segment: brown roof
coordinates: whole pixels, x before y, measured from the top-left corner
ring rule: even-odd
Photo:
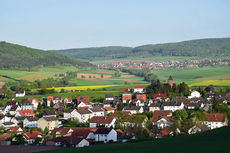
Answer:
[[[95,116],[90,119],[90,123],[105,124],[109,124],[113,121],[114,117],[110,116]]]
[[[55,117],[42,117],[47,121],[55,121],[59,119]]]
[[[225,118],[224,114],[219,113],[215,113],[211,114],[206,113],[207,117],[208,117],[208,121],[211,122],[224,122],[225,120]]]
[[[10,138],[11,135],[7,133],[3,133],[5,134],[1,134],[0,137],[0,141],[3,141],[9,138]]]
[[[22,135],[27,139],[36,139],[39,135],[42,136],[44,135],[40,132],[38,131],[30,131],[32,132],[27,132],[24,134]]]
[[[87,109],[79,109],[76,111],[80,114],[91,114],[92,112]]]
[[[155,122],[164,117],[168,117],[172,116],[172,111],[168,110],[157,110],[153,112],[152,121]]]

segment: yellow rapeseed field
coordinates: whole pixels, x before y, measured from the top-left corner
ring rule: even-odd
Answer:
[[[52,89],[59,90],[63,89],[72,90],[84,90],[93,89],[106,88],[116,86],[118,85],[97,85],[95,86],[77,86],[67,87],[63,87],[49,88],[46,89]]]
[[[206,86],[210,85],[219,86],[230,86],[230,80],[204,80],[206,81],[202,81],[190,84],[190,86]]]

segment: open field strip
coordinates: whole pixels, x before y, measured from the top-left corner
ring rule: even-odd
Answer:
[[[81,90],[96,89],[105,88],[117,86],[118,85],[98,85],[96,86],[79,86],[67,87],[63,87],[49,88],[46,89],[62,90],[60,89],[74,90]]]
[[[190,84],[189,86],[206,86],[210,85],[217,86],[230,86],[230,80],[204,80],[206,81],[202,81]]]

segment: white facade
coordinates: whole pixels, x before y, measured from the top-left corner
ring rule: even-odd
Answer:
[[[173,112],[177,110],[181,110],[184,109],[184,105],[182,102],[181,105],[178,106],[176,105],[164,106],[164,110],[171,110]]]
[[[169,121],[164,118],[159,119],[156,123],[153,124],[156,124],[158,129],[163,129],[163,128],[172,126],[173,123]]]
[[[144,93],[144,88],[134,88],[134,93]]]
[[[30,128],[36,128],[37,126],[37,121],[30,121],[26,118],[23,122],[23,128],[27,128],[25,127]]]
[[[201,94],[197,91],[192,91],[191,94],[192,95],[187,97],[190,99],[193,98],[200,98],[201,96]]]
[[[89,141],[85,140],[87,139],[82,139],[79,143],[74,146],[77,147],[82,147],[89,146]]]
[[[15,93],[15,97],[24,97],[25,95],[25,89],[23,93]]]
[[[5,116],[1,119],[0,120],[0,126],[4,125],[3,124],[3,123],[8,122],[12,121],[11,120],[11,118],[6,116]]]
[[[202,124],[205,125],[210,129],[221,128],[219,127],[227,126],[227,121],[221,122],[215,122],[203,121]]]
[[[117,140],[117,133],[114,129],[110,129],[112,130],[107,134],[95,134],[95,141],[101,141],[105,143],[109,141],[111,141],[116,142]]]

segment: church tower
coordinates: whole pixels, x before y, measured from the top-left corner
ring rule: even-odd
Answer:
[[[170,74],[168,81],[169,86],[172,88],[173,86],[173,79],[171,75]]]

